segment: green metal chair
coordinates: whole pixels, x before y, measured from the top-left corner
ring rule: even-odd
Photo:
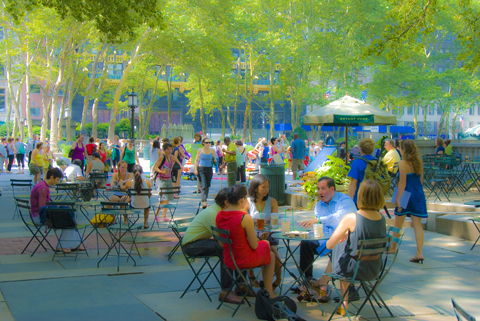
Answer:
[[[476,318],[471,315],[465,311],[462,307],[460,307],[453,298],[451,299],[453,306],[455,315],[457,319],[457,321],[476,321]]]

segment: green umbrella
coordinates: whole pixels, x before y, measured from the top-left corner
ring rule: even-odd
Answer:
[[[372,106],[363,102],[362,100],[346,95],[344,97],[334,101],[323,107],[318,108],[307,114],[303,118],[303,124],[306,125],[319,126],[323,125],[328,126],[345,126],[346,154],[348,151],[348,126],[361,126],[384,125],[395,125],[397,121],[395,116],[377,107]]]

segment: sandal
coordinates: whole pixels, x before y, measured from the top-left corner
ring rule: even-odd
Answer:
[[[254,276],[253,277],[251,276],[249,277],[250,283],[251,283],[253,287],[259,288],[260,287],[260,283],[258,282]],[[261,283],[263,282],[262,280]],[[253,281],[253,285],[252,283]]]

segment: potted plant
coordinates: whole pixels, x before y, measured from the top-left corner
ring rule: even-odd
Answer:
[[[350,179],[347,175],[350,169],[350,166],[346,165],[344,161],[338,157],[332,156],[327,156],[328,160],[324,162],[324,164],[314,172],[309,172],[305,173],[302,177],[302,189],[304,193],[308,198],[309,202],[307,208],[310,209],[318,201],[317,198],[318,193],[317,186],[318,178],[326,176],[332,178],[335,182],[337,191],[342,192],[346,190],[345,186],[348,186]]]

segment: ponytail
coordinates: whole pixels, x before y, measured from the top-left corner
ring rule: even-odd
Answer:
[[[142,175],[143,171],[141,166],[139,165],[135,165],[133,169],[134,181],[134,189],[138,195],[139,194],[140,194],[142,190]]]

